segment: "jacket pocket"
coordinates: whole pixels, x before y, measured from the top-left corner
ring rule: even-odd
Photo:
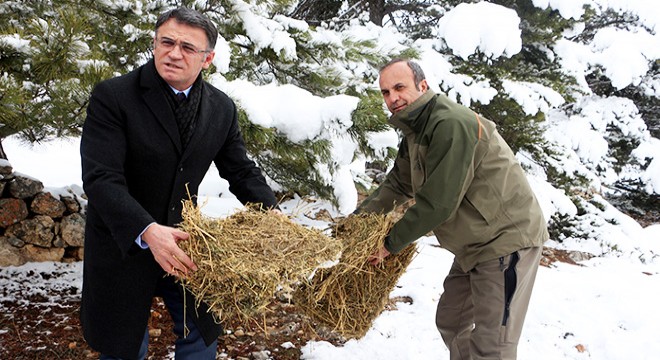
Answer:
[[[421,189],[426,181],[426,170],[423,161],[418,158],[414,158],[411,163],[411,179],[413,190],[413,192],[417,192],[420,188]]]
[[[466,196],[464,199],[464,203],[459,210],[464,218],[464,225],[475,238],[479,239],[483,239],[489,235],[489,233],[492,229],[491,227],[494,223],[494,217],[489,211],[483,211],[479,206],[479,201],[474,201]]]

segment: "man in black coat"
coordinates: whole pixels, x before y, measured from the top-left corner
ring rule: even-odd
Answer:
[[[143,359],[147,353],[148,335],[147,327],[153,296],[162,296],[175,323],[176,359],[215,359],[218,335],[222,332],[203,303],[198,309],[190,293],[184,293],[171,275],[186,274],[197,269],[195,265],[176,243],[188,239],[188,234],[173,227],[181,222],[182,200],[188,198],[186,187],[194,195],[213,161],[222,177],[229,182],[231,192],[243,203],[260,203],[268,209],[276,206],[275,196],[256,165],[248,158],[238,124],[236,106],[225,94],[201,79],[201,71],[208,68],[213,60],[217,31],[211,21],[194,10],[180,8],[163,13],[156,22],[153,59],[131,73],[99,83],[91,95],[81,141],[82,175],[88,202],[85,242],[81,320],[86,341],[101,354],[101,359]],[[184,337],[184,304],[186,304],[186,328],[191,331]]]

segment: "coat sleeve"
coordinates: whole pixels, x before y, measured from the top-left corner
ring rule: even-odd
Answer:
[[[407,142],[405,138],[400,143],[396,159],[393,167],[387,175],[385,181],[369,196],[362,202],[355,213],[364,212],[386,213],[413,198],[410,169],[410,161]]]
[[[448,121],[439,121],[433,131],[429,132],[431,138],[427,140],[428,146],[425,168],[426,172],[426,179],[424,183],[415,194],[415,204],[408,209],[405,214],[393,227],[389,235],[389,240],[385,245],[388,250],[393,253],[399,252],[409,244],[429,232],[449,219],[457,210],[472,179],[472,161],[478,138],[475,130],[470,128],[470,122],[452,119]]]
[[[129,192],[125,174],[125,167],[127,152],[127,141],[124,117],[110,82],[106,81],[99,84],[92,92],[82,133],[80,145],[83,187],[89,201],[90,207],[98,214],[125,256],[127,255],[136,238],[146,226],[155,220],[138,202]]]
[[[261,171],[252,160],[248,157],[245,143],[242,137],[237,117],[236,107],[233,103],[233,114],[230,123],[230,128],[226,140],[214,160],[220,176],[228,181],[230,191],[244,204],[251,203],[256,204],[260,204],[265,208],[273,208],[277,206],[277,200],[272,190],[266,181]]]

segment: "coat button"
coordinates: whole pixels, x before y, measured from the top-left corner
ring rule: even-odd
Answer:
[[[179,169],[180,172],[183,172],[184,170],[183,166],[182,168],[181,166]]]
[[[171,211],[175,211],[175,206],[172,206]]]

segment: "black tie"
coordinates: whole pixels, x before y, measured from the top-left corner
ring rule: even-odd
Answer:
[[[177,100],[179,103],[183,102],[186,98],[186,96],[184,92],[179,92],[175,94],[177,95],[176,96]]]

